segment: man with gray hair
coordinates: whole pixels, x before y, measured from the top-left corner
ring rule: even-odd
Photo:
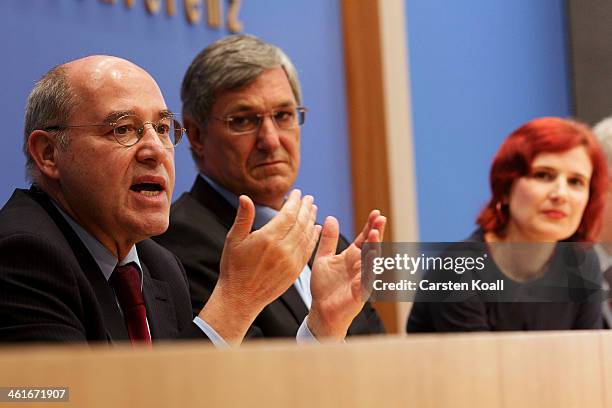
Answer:
[[[609,290],[612,288],[612,200],[611,202],[612,190],[609,181],[601,228],[598,238],[598,244],[594,247],[599,260],[604,279],[603,280],[604,289]],[[612,168],[612,117],[608,117],[596,124],[592,130],[599,142],[606,157],[608,168],[608,173],[611,174]],[[603,303],[603,315],[605,324],[608,328],[612,328],[612,309],[611,304],[612,300]]]
[[[224,38],[210,45],[194,58],[184,77],[181,92],[184,118],[192,154],[199,172],[191,191],[182,195],[172,206],[169,230],[165,234],[154,239],[178,255],[185,268],[190,284],[193,310],[201,308],[212,292],[219,277],[219,267],[226,236],[236,211],[239,195],[244,194],[252,198],[256,206],[254,229],[264,228],[282,206],[296,178],[300,163],[300,126],[304,123],[307,109],[301,105],[301,91],[296,69],[282,50],[253,36],[239,35]],[[266,337],[293,337],[308,314],[319,309],[319,294],[327,284],[316,277],[317,258],[303,265],[303,270],[293,285],[259,314],[254,323]],[[382,323],[371,305],[355,302],[360,296],[357,284],[350,295],[336,299],[353,311],[348,335],[383,333]],[[361,246],[365,231],[374,228],[382,236],[385,220],[376,209],[371,213],[362,232],[351,245],[341,236],[336,251],[341,260],[353,249]],[[325,229],[339,230],[336,219],[328,216],[324,224]]]

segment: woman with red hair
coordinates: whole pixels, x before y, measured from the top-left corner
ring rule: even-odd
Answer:
[[[598,292],[600,279],[598,264],[592,250],[584,245],[558,243],[562,241],[577,242],[589,242],[593,240],[600,226],[607,185],[607,166],[603,154],[588,127],[572,120],[548,117],[533,120],[520,127],[508,136],[495,156],[490,173],[491,199],[476,219],[479,229],[466,241],[475,243],[482,242],[488,256],[486,268],[461,279],[479,279],[487,281],[503,281],[505,294],[513,293],[513,302],[501,294],[489,297],[476,293],[459,301],[436,301],[420,302],[418,294],[406,327],[409,332],[497,330],[531,330],[592,329],[601,327],[601,304],[595,301],[587,301],[589,295]],[[528,294],[541,293],[541,287],[553,288],[557,295],[563,290],[563,301],[552,301],[544,297],[535,296],[536,301],[528,301]],[[567,250],[571,250],[573,255],[568,257]]]

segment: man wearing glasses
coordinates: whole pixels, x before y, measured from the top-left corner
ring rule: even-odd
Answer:
[[[182,195],[172,207],[169,231],[155,239],[177,255],[185,267],[190,285],[193,310],[198,311],[210,297],[217,283],[226,235],[235,216],[239,195],[244,194],[252,198],[256,206],[254,229],[264,228],[283,205],[296,178],[300,163],[300,128],[307,115],[307,109],[301,105],[301,92],[296,70],[287,56],[278,47],[251,36],[241,35],[224,38],[210,45],[194,58],[184,77],[182,87],[183,115],[193,157],[200,172],[191,191]],[[310,318],[320,307],[320,294],[327,283],[317,275],[317,259],[313,258],[309,264],[304,263],[302,270],[292,286],[260,313],[254,321],[266,337],[293,337],[305,327],[317,326]],[[370,334],[383,332],[382,323],[372,307],[352,299],[348,297],[341,300],[356,312],[347,334]],[[370,228],[377,229],[382,237],[385,221],[378,211],[372,211],[363,231],[351,246],[341,237],[337,250],[339,260],[361,245],[364,236]],[[325,229],[338,231],[337,221],[331,216],[325,222]],[[345,333],[335,333],[336,338],[344,337]],[[356,281],[354,296],[358,298]],[[256,262],[258,254],[250,262]]]
[[[206,305],[193,316],[184,271],[175,256],[148,238],[166,231],[174,182],[174,147],[180,140],[184,129],[167,108],[157,84],[143,69],[123,59],[94,55],[53,68],[38,82],[29,96],[25,118],[24,141],[28,173],[33,184],[29,190],[17,190],[0,212],[0,341],[128,341],[150,345],[152,340],[178,338],[208,338],[217,344],[239,344],[257,314],[269,303],[286,290],[297,277],[315,245],[321,229],[314,222],[316,210],[311,197],[292,192],[276,218],[257,234],[250,233],[254,214],[253,202],[247,197],[240,197],[236,220],[227,237],[218,283]],[[322,305],[314,319],[313,334],[320,337],[341,331],[347,310]],[[332,266],[321,270],[321,276],[328,280],[324,295],[347,284]],[[328,230],[322,232],[321,247],[335,246],[334,234]],[[324,248],[320,257],[323,268],[335,258]],[[379,240],[378,230],[367,230],[366,240]],[[352,254],[348,266],[356,267],[360,254],[358,250]],[[249,302],[244,302],[243,293],[249,293]]]

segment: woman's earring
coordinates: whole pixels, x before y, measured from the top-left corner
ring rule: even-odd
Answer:
[[[501,202],[503,201],[498,201],[495,206],[496,212],[500,213],[498,214],[503,214],[503,213],[506,208],[508,204],[506,203]]]

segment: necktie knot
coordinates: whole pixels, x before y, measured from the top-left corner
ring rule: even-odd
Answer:
[[[114,270],[109,281],[114,290],[122,309],[136,307],[142,305],[144,306],[144,301],[140,285],[141,283],[140,275],[133,263],[121,266],[117,266]]]
[[[129,337],[132,342],[139,341],[150,343],[151,339],[146,319],[146,310],[143,296],[141,288],[141,281],[139,272],[134,262],[129,264],[116,267],[111,275],[109,282],[113,288],[127,325]]]

